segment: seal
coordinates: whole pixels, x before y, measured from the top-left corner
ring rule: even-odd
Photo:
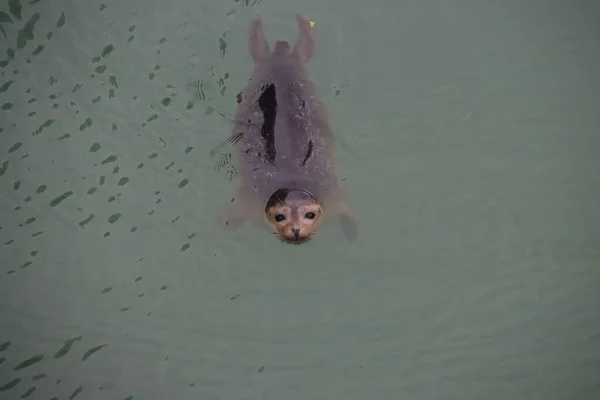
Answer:
[[[327,111],[319,96],[317,87],[309,78],[307,64],[313,56],[315,44],[314,23],[300,15],[296,15],[299,31],[297,41],[292,49],[286,41],[277,41],[272,52],[264,36],[261,17],[257,17],[250,23],[248,43],[250,54],[254,62],[254,71],[238,99],[238,105],[231,135],[223,143],[233,144],[236,164],[241,180],[236,197],[221,211],[219,221],[226,228],[236,228],[245,220],[267,228],[282,242],[292,244],[306,243],[312,238],[321,222],[335,216],[341,221],[342,230],[350,243],[357,237],[356,222],[344,200],[345,196],[337,174],[334,153],[334,136],[329,125]]]

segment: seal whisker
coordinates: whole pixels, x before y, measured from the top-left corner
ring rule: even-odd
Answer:
[[[298,245],[306,243],[310,241],[311,237],[310,236],[304,237],[300,239],[289,239],[286,237],[280,234],[276,233],[273,234],[280,240],[280,242],[289,244],[294,245]]]
[[[264,87],[264,88],[262,93],[258,99],[258,106],[263,114],[264,122],[261,130],[261,134],[265,147],[266,154],[265,157],[266,161],[271,164],[275,162],[276,153],[275,142],[275,132],[274,128],[277,115],[278,105],[276,95],[276,86],[272,83]]]

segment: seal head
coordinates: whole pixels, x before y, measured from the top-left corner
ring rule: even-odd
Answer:
[[[269,198],[265,206],[265,215],[269,225],[273,227],[277,236],[282,242],[290,244],[300,244],[308,242],[315,232],[322,215],[322,203],[311,193],[302,189],[279,188]]]

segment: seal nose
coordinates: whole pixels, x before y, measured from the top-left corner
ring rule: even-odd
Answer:
[[[300,229],[296,228],[292,229],[291,230],[295,236],[297,240],[297,237],[298,239],[300,233]]]

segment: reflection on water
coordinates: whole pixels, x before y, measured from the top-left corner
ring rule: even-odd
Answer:
[[[111,389],[122,398],[133,399],[124,388],[115,387],[97,371],[91,371],[86,385],[72,373],[86,370],[82,364],[109,345],[114,334],[103,335],[98,323],[111,333],[114,322],[104,322],[84,304],[102,302],[101,297],[130,290],[121,279],[103,275],[103,255],[109,263],[142,265],[146,261],[137,235],[167,229],[173,237],[166,246],[178,253],[192,248],[198,234],[187,227],[173,228],[187,218],[183,204],[203,196],[187,197],[176,191],[209,190],[211,185],[198,185],[199,170],[210,163],[221,165],[224,160],[209,159],[207,149],[198,148],[198,106],[202,116],[224,115],[214,98],[227,96],[228,74],[213,65],[226,57],[228,37],[222,32],[215,49],[211,37],[200,46],[192,45],[202,35],[187,22],[198,21],[202,11],[190,3],[191,18],[177,26],[165,26],[163,32],[153,32],[156,26],[140,17],[140,10],[114,2],[74,5],[51,2],[10,0],[0,12],[0,22],[5,58],[0,63],[2,68],[0,141],[6,152],[0,163],[0,177],[3,191],[1,229],[3,241],[2,286],[2,335],[12,339],[2,344],[0,393],[12,397],[57,396],[52,398],[94,397],[90,392]],[[155,297],[167,290],[167,285],[154,283],[144,287],[142,269],[129,282],[143,287],[135,290],[135,298]],[[105,239],[141,247],[133,256],[119,259],[118,250]],[[234,1],[227,5],[227,16],[259,3]],[[188,62],[182,75],[181,65],[169,61],[175,53],[180,60],[198,54],[202,54],[201,60]],[[130,303],[107,307],[114,312],[126,313],[133,307]],[[90,258],[97,260],[97,274],[86,276]],[[213,145],[221,141],[214,127],[204,126],[214,138]],[[180,21],[186,20],[186,11],[181,9]],[[84,319],[93,324],[83,330]],[[79,247],[78,238],[87,244]],[[166,241],[159,246],[164,253]],[[142,314],[151,317],[151,310]],[[93,290],[100,296],[90,296]]]
[[[71,351],[74,344],[82,340],[81,336],[65,341],[62,347],[52,355],[47,355],[39,354],[32,356],[17,364],[12,370],[18,372],[13,375],[19,376],[14,378],[0,387],[0,392],[5,392],[14,389],[23,389],[23,393],[18,398],[26,398],[32,395],[36,390],[38,382],[43,379],[50,379],[47,372],[43,372],[31,373],[29,369],[46,357],[57,360],[65,356]],[[85,361],[96,352],[107,345],[103,344],[92,348],[84,352],[81,361]],[[83,386],[77,386],[70,395],[68,399],[73,399],[83,391]],[[0,345],[0,352],[4,352],[11,346],[11,342],[5,342]],[[1,357],[1,363],[10,363],[12,360]],[[56,385],[60,384],[60,378],[55,381]],[[42,372],[42,369],[37,370]],[[50,367],[50,374],[52,370]]]
[[[598,107],[600,103],[597,3],[450,0],[444,3],[331,1],[298,1],[236,0],[207,2],[8,0],[0,5],[0,398],[44,399],[292,399],[499,398],[592,399],[599,389],[597,352],[600,328],[597,309],[599,274]],[[348,247],[336,226],[324,228],[310,246],[293,250],[250,226],[231,233],[215,229],[216,212],[237,183],[229,146],[219,146],[229,134],[231,114],[252,67],[245,36],[249,18],[262,13],[268,38],[295,39],[295,12],[304,12],[317,21],[317,54],[309,66],[331,114],[344,181],[362,231],[356,244]]]

